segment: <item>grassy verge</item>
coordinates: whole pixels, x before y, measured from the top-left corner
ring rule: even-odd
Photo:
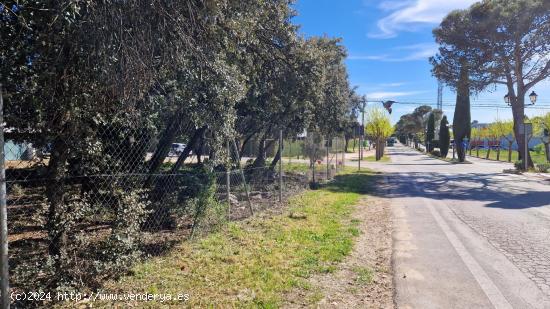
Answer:
[[[530,151],[531,158],[535,164],[541,164],[546,163],[546,158],[544,153],[537,153],[533,151]],[[508,150],[501,150],[500,155],[499,161],[507,162],[508,158]],[[487,154],[488,149],[479,149],[479,158],[485,159]],[[491,150],[489,155],[489,159],[493,160],[497,160],[497,150]],[[511,162],[513,163],[518,160],[518,151],[512,151],[512,158]],[[473,157],[477,157],[477,153],[475,149],[473,149],[471,154]]]
[[[151,293],[190,293],[190,298],[183,305],[191,307],[261,307],[270,308],[279,306],[283,300],[283,294],[294,287],[308,288],[306,278],[315,273],[334,271],[338,263],[351,252],[354,237],[358,235],[357,222],[350,218],[355,205],[368,186],[372,174],[366,171],[352,173],[348,171],[336,177],[335,181],[315,191],[308,191],[291,199],[287,213],[267,219],[256,217],[241,222],[231,223],[219,231],[199,240],[183,242],[166,256],[155,258],[134,267],[131,274],[107,285],[105,289],[118,292]],[[132,305],[155,307],[158,303],[137,302]],[[181,305],[182,303],[168,301],[162,305]],[[364,280],[368,282],[368,274],[364,274]],[[108,303],[103,305],[108,306],[121,303]]]
[[[363,161],[374,162],[390,162],[391,160],[389,156],[385,155],[378,161],[376,161],[376,157],[374,156],[369,156],[363,157]]]

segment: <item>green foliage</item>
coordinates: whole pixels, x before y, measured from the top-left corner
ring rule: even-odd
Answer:
[[[538,171],[542,173],[548,173],[550,170],[550,163],[544,163],[540,164],[537,164],[536,166]]]
[[[276,308],[284,305],[284,295],[296,287],[305,285],[305,279],[317,274],[334,271],[336,265],[349,255],[353,247],[353,240],[358,235],[357,228],[358,221],[350,220],[356,204],[365,192],[366,184],[370,184],[372,175],[368,172],[339,175],[330,185],[315,191],[310,191],[292,198],[287,212],[268,219],[257,217],[227,225],[220,230],[201,239],[182,243],[166,257],[159,257],[137,264],[129,275],[109,282],[103,287],[108,290],[112,289],[126,291],[136,290],[154,292],[159,290],[158,278],[163,278],[162,292],[175,294],[184,291],[191,290],[202,297],[191,297],[186,306],[195,307],[206,304],[213,307],[263,307],[267,304]],[[358,283],[367,284],[372,280],[373,271],[365,268],[355,268]],[[109,307],[114,303],[97,303],[101,307]],[[212,285],[212,278],[225,278]],[[182,305],[175,302],[167,302],[163,305]],[[235,297],[235,290],[240,294]]]
[[[394,127],[391,124],[390,118],[382,108],[371,107],[365,112],[366,118],[365,129],[367,135],[376,140],[380,139],[384,141],[393,134]]]
[[[427,119],[427,115],[432,112],[432,107],[425,105],[416,108],[412,113],[403,115],[401,116],[399,121],[396,124],[395,132],[399,135],[412,136],[416,136],[419,140],[424,134],[425,124]]]
[[[138,0],[120,1],[44,1],[3,1],[0,10],[0,80],[4,87],[5,121],[12,139],[48,149],[49,156],[44,165],[23,172],[39,175],[42,184],[32,188],[41,199],[36,203],[46,210],[44,230],[48,236],[49,248],[43,248],[47,269],[36,269],[41,275],[16,276],[29,281],[44,280],[49,288],[72,289],[101,286],[99,281],[125,269],[141,255],[141,236],[157,228],[173,228],[190,223],[202,230],[216,229],[223,221],[226,206],[216,202],[213,169],[228,161],[225,143],[229,140],[272,140],[282,128],[286,137],[294,137],[305,130],[314,138],[304,144],[304,151],[312,162],[324,155],[321,139],[338,134],[348,134],[356,124],[359,107],[364,101],[349,84],[345,63],[346,51],[340,39],[324,37],[303,38],[292,20],[294,10],[290,1],[190,1],[169,0],[147,5]],[[188,142],[187,150],[208,149],[209,160],[195,169],[187,169],[182,165],[186,157],[180,154],[177,161],[165,164],[172,142]],[[84,233],[90,226],[97,227],[98,233]],[[16,186],[9,193],[18,194]],[[20,267],[34,268],[34,264]]]
[[[544,153],[545,149],[545,145],[542,143],[537,145],[534,148],[534,152],[539,155]]]
[[[430,145],[428,151],[430,151],[434,148],[433,141],[435,137],[435,116],[433,112],[431,113],[430,113],[427,124],[426,143]]]
[[[550,51],[550,45],[546,43],[550,33],[550,2],[541,0],[488,0],[475,3],[469,9],[453,11],[445,17],[439,26],[433,31],[436,41],[440,46],[438,54],[430,59],[433,66],[433,75],[456,90],[461,99],[457,101],[457,109],[455,113],[455,123],[458,116],[469,117],[465,109],[458,111],[459,101],[464,102],[469,95],[466,91],[480,92],[493,85],[504,84],[506,89],[510,89],[509,97],[516,129],[523,120],[526,96],[533,87],[550,76],[550,60],[547,56]],[[528,152],[524,155],[523,141],[516,135],[519,150],[532,167]],[[454,140],[461,141],[467,134],[461,131],[468,131],[459,125],[454,126],[459,131]],[[462,151],[459,146],[459,157],[462,161]],[[459,121],[465,125],[467,121]]]
[[[453,120],[453,130],[459,163],[465,161],[466,150],[464,147],[465,138],[469,140],[473,139],[471,135],[471,122],[470,99],[470,83],[468,69],[464,64],[460,69],[460,79],[458,85],[456,103]],[[463,64],[466,62],[463,58],[461,60]]]
[[[439,136],[439,146],[441,157],[446,158],[449,150],[450,140],[450,134],[448,125],[448,121],[446,116],[443,116],[443,117],[440,123]]]

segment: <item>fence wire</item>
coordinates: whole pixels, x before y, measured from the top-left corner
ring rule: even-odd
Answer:
[[[125,274],[135,263],[166,254],[178,243],[218,228],[229,220],[243,220],[257,212],[280,210],[285,200],[316,182],[330,180],[343,164],[343,139],[307,141],[309,137],[285,139],[280,148],[277,138],[260,158],[265,162],[258,164],[258,153],[246,153],[237,148],[240,139],[220,140],[203,128],[194,128],[175,117],[158,126],[131,119],[93,124],[83,131],[66,123],[59,130],[47,129],[26,130],[19,128],[4,128],[5,141],[3,145],[6,177],[9,257],[9,278],[1,278],[10,284],[10,293],[20,297],[9,301],[14,308],[51,307],[56,298],[37,299],[28,293],[76,292],[87,294],[102,288],[104,282]],[[278,169],[282,161],[282,174]]]

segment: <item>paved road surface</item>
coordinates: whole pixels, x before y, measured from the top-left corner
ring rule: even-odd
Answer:
[[[369,167],[383,171],[387,176],[389,193],[392,198],[395,223],[394,242],[394,262],[397,306],[402,308],[550,308],[550,181],[536,178],[502,173],[503,169],[510,168],[509,164],[469,158],[475,164],[453,164],[430,158],[402,145],[388,148],[392,163],[366,163]]]

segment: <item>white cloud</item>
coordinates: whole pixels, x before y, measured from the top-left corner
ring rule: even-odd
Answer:
[[[358,55],[352,55],[348,56],[349,61],[350,60],[383,60],[387,59],[387,55],[368,55],[364,56]]]
[[[422,43],[418,44],[402,46],[395,47],[394,50],[399,51],[405,51],[409,53],[401,56],[391,56],[386,54],[380,55],[362,55],[364,56],[357,55],[349,56],[348,59],[351,60],[370,60],[374,61],[395,62],[400,62],[422,60],[426,60],[437,53],[438,49],[437,45],[434,43]]]
[[[392,83],[385,83],[379,85],[382,87],[398,87],[408,84],[404,82],[394,82]]]
[[[383,91],[379,92],[375,92],[367,93],[367,98],[376,100],[383,99],[388,99],[407,96],[419,94],[426,93],[426,91],[418,91],[398,92],[388,92]]]
[[[379,20],[377,24],[379,32],[374,33],[370,33],[368,37],[379,38],[392,38],[397,36],[398,32],[403,31],[415,31],[419,26],[426,25],[432,25],[440,23],[443,18],[451,11],[458,9],[464,9],[478,1],[474,0],[416,0],[412,1],[408,0],[403,1],[387,0],[380,3],[378,8],[384,11],[391,11],[389,15]]]

